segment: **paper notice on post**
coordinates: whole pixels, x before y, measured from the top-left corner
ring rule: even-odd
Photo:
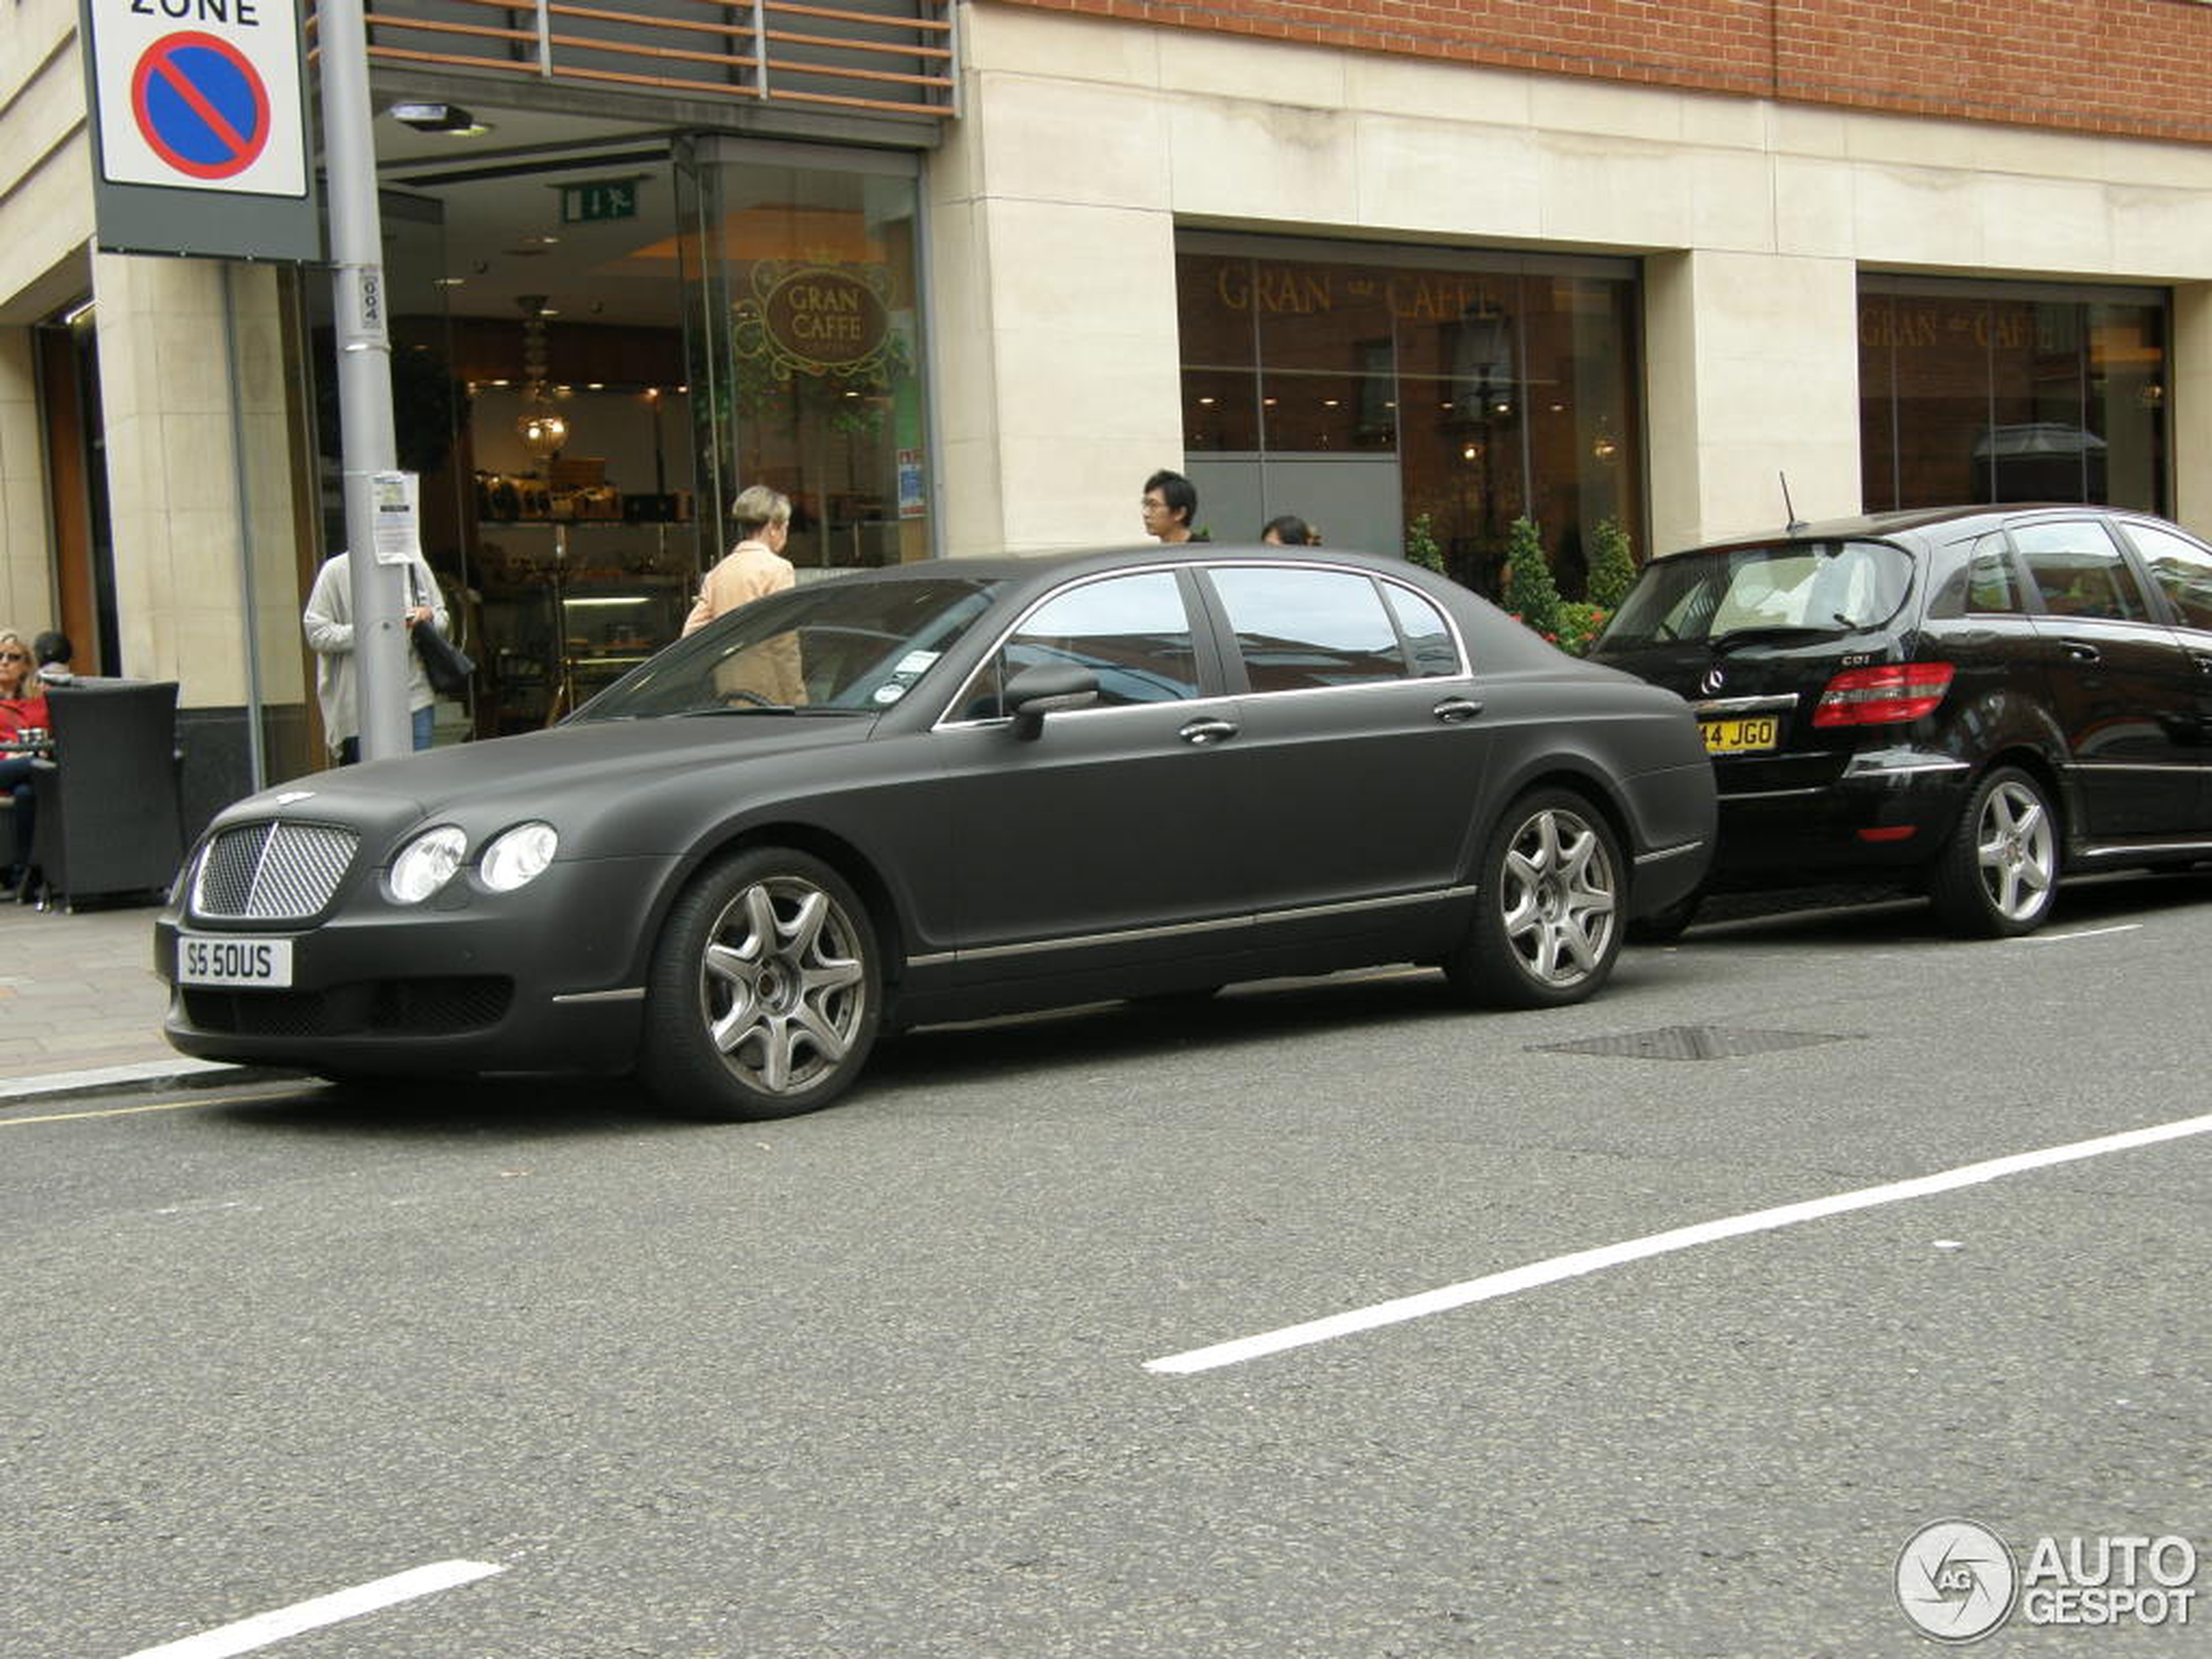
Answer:
[[[419,475],[412,472],[386,471],[371,474],[370,483],[374,517],[373,544],[376,562],[382,564],[403,564],[420,555],[419,510]]]

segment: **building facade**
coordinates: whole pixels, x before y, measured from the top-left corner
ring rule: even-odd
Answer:
[[[1533,518],[1571,596],[1589,531],[1614,519],[1642,550],[1857,509],[2032,497],[2122,502],[2212,529],[2212,10],[2196,0],[2046,3],[1467,4],[885,0],[826,10],[772,1],[711,29],[664,0],[619,0],[603,25],[453,0],[399,0],[370,34],[401,462],[422,474],[424,539],[484,666],[472,705],[441,709],[443,740],[542,725],[672,635],[735,489],[765,480],[792,495],[802,576],[897,560],[1136,541],[1142,481],[1162,465],[1188,472],[1216,540],[1248,540],[1273,513],[1298,512],[1333,543],[1393,552],[1424,535],[1464,581],[1494,591],[1507,529]],[[317,562],[340,544],[327,271],[98,251],[75,6],[24,0],[0,99],[0,624],[69,626],[84,669],[180,680],[200,809],[319,759],[297,609]]]

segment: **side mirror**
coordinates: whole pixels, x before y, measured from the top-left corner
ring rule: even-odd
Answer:
[[[1032,741],[1041,733],[1043,718],[1047,712],[1091,706],[1098,700],[1097,678],[1092,671],[1075,665],[1047,664],[1023,669],[1008,680],[1004,691],[1005,706],[1011,711],[1015,738]]]

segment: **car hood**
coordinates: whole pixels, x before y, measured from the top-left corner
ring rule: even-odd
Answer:
[[[765,789],[772,776],[817,775],[827,769],[808,762],[868,739],[878,724],[873,715],[779,715],[765,713],[575,723],[542,732],[456,745],[319,772],[264,790],[225,809],[214,825],[273,817],[352,825],[368,838],[397,834],[431,819],[457,822],[475,834],[534,817],[551,819],[563,831],[564,851],[577,844],[571,833],[624,817],[655,784],[680,776],[725,798],[754,779]],[[717,773],[727,773],[729,791],[712,788]]]

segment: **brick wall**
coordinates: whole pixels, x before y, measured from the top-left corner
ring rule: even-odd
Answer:
[[[1003,0],[1040,9],[1536,71],[1891,111],[2212,144],[2212,6],[2202,0]]]

